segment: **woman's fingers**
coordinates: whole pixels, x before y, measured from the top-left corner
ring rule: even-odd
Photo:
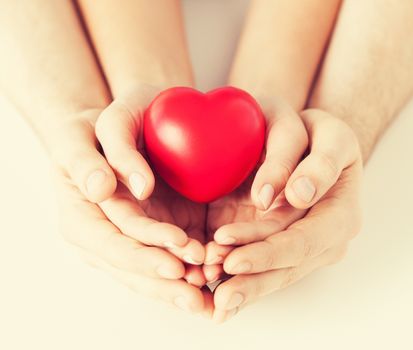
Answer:
[[[233,247],[229,245],[221,245],[214,241],[211,241],[206,244],[205,249],[205,259],[204,264],[207,265],[211,265],[222,264],[227,255],[232,251]]]
[[[114,170],[119,180],[126,185],[136,198],[143,200],[149,197],[153,190],[155,182],[153,172],[144,157],[137,149],[138,142],[142,142],[140,139],[142,131],[143,114],[144,110],[148,104],[150,98],[146,92],[141,92],[143,93],[130,95],[123,99],[117,99],[110,104],[101,114],[96,124],[96,134],[103,148],[106,158],[111,166]]]
[[[306,211],[297,209],[291,206],[288,203],[284,206],[272,209],[268,212],[259,220],[247,222],[237,222],[224,225],[217,229],[214,235],[214,239],[217,244],[226,246],[229,245],[243,245],[254,242],[261,241],[272,235],[285,229],[294,222],[303,217]],[[211,249],[211,256],[214,251],[214,249]]]
[[[318,110],[311,109],[302,112],[302,118],[309,133],[311,149],[310,153],[297,167],[289,178],[285,191],[286,197],[290,204],[297,208],[305,209],[312,206],[335,184],[343,169],[349,166],[355,162],[360,158],[360,154],[356,137],[351,129],[342,121],[329,115],[325,112]]]
[[[183,278],[189,283],[195,286],[199,287],[203,287],[206,283],[207,282],[201,266],[188,264],[186,267],[186,272]]]
[[[218,280],[225,274],[223,269],[223,265],[221,264],[218,264],[214,265],[203,265],[202,267],[203,273],[207,282],[210,283],[216,282]]]
[[[237,275],[221,284],[217,288],[214,293],[214,303],[216,309],[214,313],[214,321],[221,322],[236,314],[239,309],[250,303],[258,298],[284,288],[298,281],[318,268],[327,265],[335,263],[342,259],[346,251],[346,244],[340,246],[331,248],[320,255],[307,261],[299,266],[246,275]]]
[[[361,224],[356,201],[343,196],[342,201],[337,202],[334,197],[319,203],[310,210],[306,217],[291,225],[287,230],[274,234],[262,241],[243,246],[235,249],[229,254],[224,263],[224,269],[226,273],[231,274],[257,273],[270,270],[296,266],[300,265],[305,261],[320,255],[328,249],[348,241],[358,233]],[[354,180],[346,179],[349,183]]]
[[[95,203],[100,202],[108,198],[112,195],[116,188],[117,183],[115,175],[103,156],[96,148],[96,139],[93,125],[89,122],[88,118],[82,118],[81,116],[74,122],[62,126],[63,130],[55,132],[59,140],[53,148],[52,157],[55,163],[64,169],[85,197],[90,201]]]
[[[267,134],[266,151],[264,160],[257,172],[251,190],[251,196],[254,203],[258,209],[264,210],[268,209],[275,198],[284,188],[288,179],[302,156],[307,147],[307,134],[303,124],[298,114],[291,108],[283,102],[274,102],[267,105],[263,104],[263,110],[267,118]]]
[[[121,187],[124,185],[120,184],[117,192],[109,199],[99,204],[99,205],[109,220],[118,227],[123,234],[132,238],[146,245],[156,246],[169,248],[174,247],[184,247],[188,242],[188,236],[184,231],[175,225],[159,222],[146,216],[143,210],[138,203],[129,196],[126,189]]]

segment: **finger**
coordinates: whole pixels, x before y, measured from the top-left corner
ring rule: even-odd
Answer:
[[[122,233],[146,245],[165,247],[184,247],[188,242],[188,236],[183,230],[175,225],[167,223],[159,222],[146,216],[146,214],[138,203],[124,194],[121,188],[110,198],[99,205],[107,217],[113,224],[117,226]]]
[[[203,265],[202,270],[203,268],[203,273],[207,282],[209,283],[213,283],[220,279],[221,275],[225,274],[224,273],[224,272],[222,264],[219,264],[215,265]]]
[[[143,115],[143,110],[146,106],[146,96],[135,96],[127,98],[125,102],[118,100],[113,101],[101,114],[96,124],[96,134],[101,144],[108,162],[115,171],[119,180],[127,186],[137,199],[143,200],[149,197],[153,190],[155,182],[153,172],[144,157],[137,149],[137,143],[141,135]]]
[[[358,150],[358,142],[353,132],[347,124],[340,120],[331,116],[323,111],[315,110],[307,110],[302,113],[302,118],[310,135],[311,151],[309,155],[300,163],[290,177],[287,184],[285,193],[290,204],[297,208],[305,209],[312,206],[334,185],[341,174],[342,170],[354,163],[357,159],[360,152]]]
[[[201,266],[193,265],[187,265],[186,268],[186,272],[183,278],[189,283],[195,286],[200,287],[204,286],[206,283],[206,279]]]
[[[201,290],[202,293],[204,298],[204,308],[201,315],[208,319],[211,319],[214,311],[213,296],[212,292],[210,290],[207,286],[204,286]]]
[[[327,265],[338,262],[344,255],[346,251],[346,245],[330,249],[317,257],[309,260],[299,266],[269,271],[255,274],[243,275],[237,275],[218,286],[214,294],[214,303],[217,310],[220,310],[220,314],[234,310],[238,310],[247,304],[252,302],[260,297],[267,295],[273,292],[284,288],[298,281],[318,268]]]
[[[205,260],[204,264],[209,265],[211,265],[222,264],[226,256],[232,251],[233,247],[227,245],[227,246],[219,244],[215,241],[211,241],[206,244],[205,249]]]
[[[189,238],[187,244],[182,247],[172,247],[168,248],[168,251],[175,255],[175,256],[189,264],[194,265],[200,265],[204,263],[205,255],[205,250],[203,246],[197,239]]]
[[[155,247],[147,247],[140,244],[135,240],[121,234],[117,228],[110,222],[106,218],[98,206],[84,200],[80,194],[76,195],[76,190],[70,202],[67,196],[60,197],[61,201],[61,205],[64,210],[66,219],[61,222],[65,239],[69,242],[88,251],[93,254],[98,256],[107,263],[119,269],[139,274],[143,274],[153,277],[175,279],[182,278],[185,272],[185,268],[181,261],[165,250]]]
[[[199,313],[204,311],[204,292],[201,292],[198,287],[193,286],[182,280],[176,280],[154,279],[149,277],[120,270],[108,264],[104,261],[86,251],[82,250],[82,255],[86,256],[88,262],[93,264],[93,266],[102,269],[137,293],[153,298],[158,299],[175,306],[187,312]],[[212,302],[208,299],[208,303]]]
[[[321,254],[330,248],[344,243],[353,238],[360,228],[360,219],[352,208],[345,206],[339,206],[332,201],[328,201],[316,206],[308,213],[306,217],[298,221],[292,225],[286,230],[275,234],[262,241],[243,246],[235,249],[229,254],[224,263],[224,270],[230,274],[255,273],[271,270],[301,265],[305,261]],[[354,203],[349,203],[350,207]]]
[[[232,245],[242,245],[263,240],[272,235],[285,229],[294,222],[303,217],[305,211],[296,209],[288,204],[286,206],[278,207],[266,212],[263,217],[259,220],[248,222],[237,222],[221,226],[215,233],[214,237],[215,241],[221,245],[231,244]],[[229,250],[224,257],[224,258],[229,254]],[[208,256],[208,249],[207,251],[207,258]]]
[[[268,120],[266,150],[264,161],[256,173],[251,190],[251,196],[254,203],[258,209],[265,210],[269,208],[274,199],[284,188],[289,177],[302,156],[307,147],[308,137],[303,124],[299,116],[292,108],[281,102],[271,103],[271,107],[263,108]]]
[[[63,135],[58,142],[58,146],[54,147],[52,156],[55,162],[61,166],[68,174],[75,184],[88,200],[92,202],[100,202],[108,198],[112,195],[116,188],[117,183],[115,175],[103,156],[99,152],[96,147],[95,133],[92,125],[86,121],[66,125],[62,133]]]

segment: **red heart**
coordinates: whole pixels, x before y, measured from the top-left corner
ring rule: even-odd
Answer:
[[[150,161],[154,169],[171,187],[184,196],[196,202],[210,202],[234,190],[244,181],[255,167],[260,158],[264,143],[265,135],[265,119],[259,106],[252,96],[242,90],[232,87],[225,87],[213,90],[205,94],[191,88],[183,87],[175,87],[161,92],[152,102],[145,112],[144,121],[144,137],[146,150]]]

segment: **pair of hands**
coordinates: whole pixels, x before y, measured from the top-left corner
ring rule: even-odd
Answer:
[[[87,110],[55,132],[58,141],[53,151],[62,217],[62,231],[66,239],[78,247],[87,261],[105,270],[124,283],[140,293],[172,303],[185,310],[206,315],[219,322],[227,320],[241,308],[260,297],[291,284],[318,268],[338,261],[344,255],[348,241],[360,230],[359,189],[362,170],[362,162],[356,137],[346,124],[319,110],[308,110],[298,115],[282,101],[259,99],[267,120],[266,152],[257,171],[236,191],[206,206],[190,202],[172,190],[152,172],[145,159],[141,135],[143,112],[158,91],[150,86],[139,86],[121,98],[117,98],[104,110]],[[203,285],[229,275],[235,275],[221,283],[212,293]],[[302,156],[308,148],[310,153],[302,160]],[[99,143],[103,147],[104,157],[99,148]]]

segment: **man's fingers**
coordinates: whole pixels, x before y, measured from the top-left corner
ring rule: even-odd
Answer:
[[[258,209],[265,210],[269,207],[277,195],[283,190],[288,179],[307,147],[307,134],[303,124],[299,116],[292,108],[281,102],[277,102],[263,108],[268,120],[266,150],[264,161],[257,171],[251,190],[252,200]]]
[[[78,188],[88,200],[95,203],[100,202],[108,198],[112,195],[116,188],[117,183],[115,175],[103,156],[96,148],[96,140],[93,125],[86,120],[74,122],[65,126],[61,132],[63,136],[56,142],[57,146],[53,148],[52,156],[56,164],[59,164],[68,174]]]
[[[349,240],[358,232],[360,225],[360,219],[352,215],[354,211],[346,206],[341,207],[334,205],[333,201],[328,201],[313,208],[305,218],[298,221],[292,225],[286,230],[270,236],[263,241],[250,244],[235,249],[229,254],[224,263],[224,269],[227,274],[235,274],[256,273],[276,269],[298,266],[304,262],[321,254],[330,248],[343,243]]]
[[[286,197],[290,204],[297,208],[305,209],[312,206],[334,185],[341,174],[342,170],[354,163],[359,157],[359,153],[357,140],[354,134],[348,126],[342,121],[322,111],[316,110],[307,110],[302,113],[302,118],[309,133],[311,148],[310,154],[299,164],[292,174],[288,181],[285,192]]]
[[[153,172],[144,157],[137,149],[137,143],[141,135],[143,117],[143,110],[146,106],[142,100],[142,105],[137,104],[135,100],[132,103],[115,100],[102,112],[96,124],[96,134],[101,144],[108,162],[115,171],[118,179],[126,185],[138,200],[143,200],[149,197],[153,190],[155,182]],[[144,98],[135,97],[139,102]]]
[[[342,245],[330,249],[315,258],[309,260],[299,266],[269,271],[255,274],[239,275],[233,277],[218,286],[214,293],[214,302],[216,309],[215,319],[220,318],[224,314],[228,320],[228,314],[235,314],[239,309],[252,302],[258,298],[284,288],[298,281],[318,268],[327,265],[335,263],[342,259],[346,251],[346,245]]]
[[[141,275],[132,273],[118,269],[99,258],[82,249],[82,255],[86,261],[94,266],[107,272],[113,277],[134,291],[145,296],[161,300],[169,304],[171,304],[187,312],[199,313],[204,311],[204,293],[197,287],[189,284],[183,280],[176,280],[156,279]],[[208,300],[209,304],[212,302]]]
[[[183,277],[185,272],[185,268],[182,262],[164,249],[144,246],[135,240],[124,235],[107,219],[98,206],[83,199],[83,196],[74,189],[72,190],[69,184],[65,183],[59,185],[63,187],[66,195],[60,195],[61,206],[63,209],[62,232],[66,240],[70,243],[82,248],[99,257],[110,265],[119,269],[139,274],[143,274],[153,277],[158,277],[173,279],[178,279]]]

